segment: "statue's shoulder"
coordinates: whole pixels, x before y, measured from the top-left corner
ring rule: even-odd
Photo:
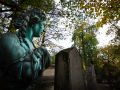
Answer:
[[[0,36],[0,40],[3,40],[6,39],[4,40],[9,39],[18,39],[17,35],[15,34],[17,33],[13,33],[9,32],[7,33],[5,33]]]
[[[16,34],[17,33],[13,33],[9,32],[8,33],[2,34],[0,37],[0,43],[3,44],[12,44],[13,43],[18,42],[19,39],[18,38]]]
[[[12,38],[16,38],[17,37],[16,33],[8,32],[3,34],[0,36],[0,39]]]
[[[21,47],[19,39],[17,35],[18,34],[12,33],[7,33],[3,34],[0,38],[0,52],[5,59],[6,57],[4,56],[7,56],[7,60],[9,57],[9,59],[14,60],[19,59],[17,58],[21,57],[25,55],[25,50]]]

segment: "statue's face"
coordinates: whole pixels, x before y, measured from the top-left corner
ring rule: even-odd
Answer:
[[[41,33],[44,31],[45,27],[45,21],[44,21],[37,23],[33,25],[33,33],[34,37],[39,37],[40,36],[40,32]]]

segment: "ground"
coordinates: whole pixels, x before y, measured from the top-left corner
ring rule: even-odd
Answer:
[[[40,78],[27,88],[27,90],[54,90],[54,75],[55,69],[54,71],[54,66],[52,66],[50,67],[44,71],[42,77]]]

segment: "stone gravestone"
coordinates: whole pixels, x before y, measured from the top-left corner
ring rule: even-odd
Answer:
[[[85,85],[84,81],[83,72],[82,63],[78,52],[76,48],[74,47],[60,51],[56,56],[55,67],[55,90],[85,90]]]
[[[86,75],[87,83],[86,87],[87,85],[87,90],[97,90],[97,84],[95,71],[94,66],[95,65],[91,64],[89,65]]]

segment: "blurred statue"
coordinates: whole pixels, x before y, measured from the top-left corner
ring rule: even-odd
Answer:
[[[32,41],[33,39],[33,37],[40,37],[40,35],[43,31],[44,33],[44,27],[46,19],[46,17],[44,13],[37,9],[31,9],[23,13],[13,22],[15,27],[18,31],[15,32],[17,33],[10,33],[10,32],[3,34],[0,38],[0,78],[4,79],[5,82],[10,82],[11,84],[10,86],[12,87],[12,81],[13,83],[18,84],[16,83],[23,84],[27,84],[37,78],[41,75],[42,71],[50,65],[50,56],[47,50],[44,46],[41,46],[38,48],[35,47]],[[14,88],[14,84],[13,85]]]

